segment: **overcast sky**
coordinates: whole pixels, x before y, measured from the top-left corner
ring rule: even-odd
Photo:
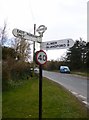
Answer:
[[[81,36],[83,39],[83,40],[87,41],[87,0],[0,0],[0,27],[2,27],[5,20],[7,22],[7,26],[9,31],[9,37],[13,37],[12,33],[12,29],[15,28],[21,29],[21,30],[29,32],[33,34],[33,27],[35,23],[36,25],[37,29],[40,25],[44,25],[48,28],[47,29],[44,34],[43,38],[43,42],[47,41],[58,40],[62,39],[71,38],[75,41],[75,40],[80,38]],[[47,51],[48,59],[57,59],[64,54],[66,50],[49,50],[51,51]]]

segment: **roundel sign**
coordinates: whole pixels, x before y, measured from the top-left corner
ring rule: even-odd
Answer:
[[[46,53],[42,50],[38,51],[37,50],[36,57],[36,62],[40,65],[42,65],[46,63],[47,61],[47,57]]]
[[[40,25],[37,30],[38,33],[40,34],[44,33],[47,29],[48,28],[43,25]]]

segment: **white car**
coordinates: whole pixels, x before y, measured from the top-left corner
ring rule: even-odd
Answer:
[[[60,66],[60,72],[63,73],[70,73],[70,70],[68,66]]]
[[[34,72],[36,73],[39,73],[39,68],[34,68]]]

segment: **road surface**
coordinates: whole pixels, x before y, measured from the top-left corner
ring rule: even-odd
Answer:
[[[55,72],[43,71],[43,76],[60,84],[70,91],[76,96],[82,100],[82,102],[88,105],[89,103],[87,101],[87,88],[89,85],[89,81],[88,83],[89,80],[87,80],[87,77],[83,77],[78,75],[69,74],[59,73]]]

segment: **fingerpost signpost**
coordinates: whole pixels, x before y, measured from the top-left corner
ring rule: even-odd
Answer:
[[[37,51],[36,57],[36,61],[39,65],[39,120],[42,120],[42,65],[46,63],[47,61],[47,57],[46,53],[42,50],[41,51],[41,46],[40,49],[40,50],[38,53]],[[40,25],[37,30],[37,32],[41,35],[39,36],[43,37],[43,34],[47,29],[48,28],[43,25]]]
[[[23,38],[25,40],[29,40],[40,43],[40,50],[35,53],[35,61],[39,66],[39,120],[42,120],[42,65],[46,64],[47,60],[47,56],[45,52],[42,50],[49,50],[60,49],[64,49],[72,47],[74,45],[74,41],[72,39],[68,38],[69,39],[56,40],[44,42],[42,42],[43,33],[47,30],[47,27],[43,26],[45,25],[40,25],[36,31],[38,32],[40,36],[32,35],[34,34],[28,33],[26,32],[15,28],[12,32],[15,37]]]
[[[42,65],[46,63],[47,61],[47,57],[46,53],[42,50],[38,51],[37,50],[36,59],[37,60],[35,60],[39,66],[39,120],[42,120]],[[40,25],[37,30],[40,35],[41,36],[37,36],[27,32],[14,28],[12,31],[12,33],[15,37],[22,38],[25,40],[29,40],[40,43],[42,42],[43,33],[44,33],[46,29],[47,31],[47,27],[43,26],[45,25]],[[34,47],[33,49],[35,49]]]

